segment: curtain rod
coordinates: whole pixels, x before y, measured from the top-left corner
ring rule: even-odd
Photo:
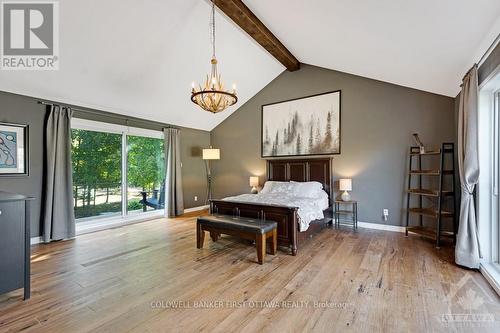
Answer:
[[[500,40],[500,32],[495,39],[493,41],[485,52],[481,57],[477,63],[474,63],[474,64],[464,75],[462,79],[462,82],[464,79],[475,66],[477,66],[478,70],[479,68],[488,57],[491,53],[491,52],[496,46]],[[464,84],[460,84],[460,87],[464,86],[462,85]]]
[[[166,124],[157,122],[133,117],[131,118],[124,116],[112,113],[113,112],[100,111],[88,109],[83,109],[75,107],[62,103],[55,103],[38,100],[37,103],[42,105],[51,106],[65,106],[73,110],[80,112],[93,114],[101,116],[113,118],[121,120],[126,122],[133,121],[147,123],[151,123],[159,126],[165,128],[180,128],[169,124]]]

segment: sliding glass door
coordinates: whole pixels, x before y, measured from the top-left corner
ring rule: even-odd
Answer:
[[[122,140],[121,135],[112,133],[106,133],[86,130],[72,129],[72,136],[73,191],[73,197],[75,217],[78,221],[96,217],[105,217],[120,216],[122,212],[122,176],[121,172],[122,168]]]
[[[83,222],[94,223],[98,220],[116,222],[117,219],[134,218],[134,216],[159,215],[164,214],[165,190],[165,166],[163,133],[158,131],[145,130],[78,119],[74,119],[72,127],[73,200],[76,221],[78,225],[88,225]]]
[[[156,210],[163,211],[165,199],[165,170],[164,147],[164,140],[156,138],[128,135],[127,142],[128,147],[127,152],[127,202],[128,200],[127,211],[128,214],[137,214],[143,212]]]

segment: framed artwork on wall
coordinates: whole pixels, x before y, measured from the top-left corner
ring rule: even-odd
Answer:
[[[15,175],[28,175],[28,125],[4,123],[0,123],[0,176]]]
[[[341,90],[335,91],[264,105],[263,104],[261,118],[262,123],[261,130],[261,154],[262,158],[273,157],[280,157],[340,154],[341,140]]]

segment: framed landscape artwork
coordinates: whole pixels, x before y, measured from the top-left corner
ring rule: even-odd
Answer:
[[[261,157],[301,156],[308,155],[325,155],[340,154],[340,139],[341,135],[340,122],[340,115],[341,91],[334,91],[321,94],[269,104],[262,106],[261,149]]]
[[[28,126],[15,124],[0,123],[0,176],[5,175],[28,175],[27,166],[28,154],[27,140],[28,134]]]

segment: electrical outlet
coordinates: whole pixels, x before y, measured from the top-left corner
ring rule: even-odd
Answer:
[[[194,201],[198,201],[198,196],[194,196]]]
[[[389,214],[389,213],[388,209],[383,209],[383,214],[384,216],[388,216]]]

